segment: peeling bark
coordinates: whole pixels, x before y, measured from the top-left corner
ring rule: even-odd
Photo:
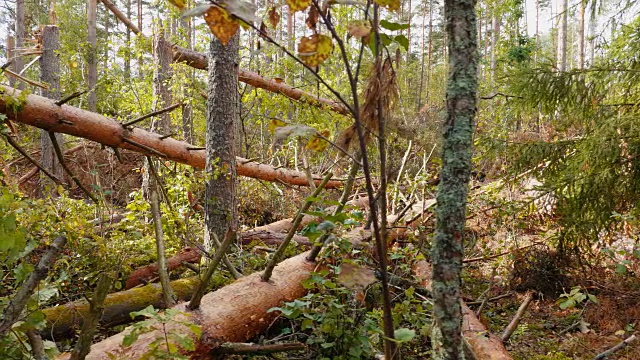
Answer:
[[[20,111],[16,114],[7,103],[6,96],[20,98],[20,91],[12,88],[0,86],[0,113],[6,114],[11,120],[55,132],[63,133],[92,140],[111,147],[127,149],[147,155],[153,155],[199,168],[204,168],[205,162],[205,151],[190,144],[137,128],[126,129],[115,120],[102,115],[66,105],[58,106],[51,100],[35,95],[28,95]],[[292,185],[309,186],[305,173],[263,164],[236,156],[238,175],[250,177],[268,181],[278,181]],[[325,187],[330,188],[336,188],[341,187],[342,182],[338,180],[332,180]],[[322,181],[322,177],[314,176],[314,180],[317,185]]]

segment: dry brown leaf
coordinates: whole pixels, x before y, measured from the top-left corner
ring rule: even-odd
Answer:
[[[319,14],[316,7],[312,5],[309,9],[308,16],[305,22],[309,29],[315,30],[318,20]]]
[[[269,11],[268,12],[268,20],[272,27],[273,28],[275,29],[279,22],[281,17],[279,13],[276,11],[275,7],[271,7]]]

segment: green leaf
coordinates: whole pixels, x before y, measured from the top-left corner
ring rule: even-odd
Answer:
[[[559,307],[564,310],[565,309],[569,309],[575,307],[576,304],[574,299],[570,298],[568,300],[564,301],[559,304]]]
[[[599,301],[595,295],[589,294],[588,295],[588,299],[592,302],[596,304],[599,304]]]
[[[409,40],[403,35],[397,35],[394,39],[394,41],[401,45],[407,52],[409,48]]]
[[[411,341],[414,338],[416,334],[414,330],[406,328],[399,328],[394,331],[394,337],[399,343]]]
[[[410,24],[409,23],[403,24],[392,22],[385,20],[381,20],[380,22],[380,26],[385,29],[393,31],[409,29],[410,28]]]

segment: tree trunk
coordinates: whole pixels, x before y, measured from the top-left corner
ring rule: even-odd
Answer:
[[[186,322],[202,326],[202,333],[195,350],[187,353],[191,358],[200,359],[208,358],[212,351],[224,342],[241,342],[246,341],[266,330],[271,324],[273,319],[277,316],[277,312],[267,312],[274,307],[281,306],[283,302],[291,301],[304,295],[307,291],[302,285],[302,281],[308,278],[317,264],[306,260],[307,253],[302,253],[279,264],[275,269],[270,282],[263,282],[260,277],[260,272],[254,273],[216,291],[205,295],[197,312],[191,312],[186,309],[186,303],[182,303],[173,308],[188,314],[176,316],[175,321],[165,325],[165,331],[175,333],[189,335],[195,339],[195,335],[178,322]],[[125,331],[92,345],[92,350],[87,359],[110,359],[109,353],[117,354],[117,358],[136,359],[149,350],[150,343],[163,336],[163,331],[157,330],[141,335],[131,347],[121,348],[123,338],[129,330]],[[67,356],[62,356],[58,359],[67,359]],[[186,316],[190,313],[197,316]]]
[[[578,68],[583,70],[585,62],[585,10],[586,0],[580,0],[579,26],[578,33],[578,47],[579,57]]]
[[[463,236],[466,218],[465,216],[471,163],[477,90],[477,52],[475,0],[445,0],[446,26],[449,44],[449,72],[446,98],[447,110],[447,119],[444,125],[444,137],[442,159],[441,180],[437,194],[436,231],[432,246],[431,257],[433,264],[434,336],[441,336],[441,349],[436,349],[436,358],[456,360],[463,358],[461,329],[462,317],[460,302],[461,269],[463,257]]]
[[[508,352],[499,338],[495,335],[490,333],[463,301],[461,301],[461,305],[463,317],[463,329],[462,333],[466,347],[473,355],[475,360],[512,360],[511,356]],[[429,290],[433,289],[430,279],[432,272],[430,265],[426,261],[422,260],[413,265],[413,270],[415,275],[422,280],[422,286]]]
[[[591,13],[590,17],[589,26],[590,51],[589,58],[589,66],[592,66],[594,62],[595,51],[596,43],[596,37],[597,21],[596,12],[594,9]]]
[[[27,95],[24,104],[18,114],[14,113],[11,106],[7,106],[6,100],[0,97],[0,113],[6,114],[10,120],[41,128],[47,130],[85,138],[111,147],[132,150],[147,155],[153,155],[199,168],[205,168],[205,155],[204,151],[190,144],[137,128],[128,129],[123,127],[119,122],[101,115],[67,105],[59,106],[52,101],[36,95]],[[251,177],[267,181],[280,181],[289,185],[309,186],[306,175],[302,172],[262,164],[240,157],[236,157],[238,175]],[[8,95],[15,98],[21,95],[21,91],[0,85],[0,91],[4,91]],[[338,188],[342,186],[342,182],[338,180],[332,180],[324,187],[329,188]],[[317,185],[322,181],[321,177],[314,175],[314,180]]]
[[[125,37],[126,41],[125,42],[126,50],[124,53],[124,72],[125,80],[129,80],[131,75],[131,31],[127,26],[126,28]],[[131,0],[126,0],[126,12],[127,18],[131,18],[132,13]]]
[[[7,59],[10,60],[15,56],[15,37],[7,35],[7,36],[6,41],[6,49]],[[16,86],[15,85],[15,78],[11,77],[9,77],[9,85],[12,87]],[[9,69],[15,72],[15,61],[10,65]],[[10,32],[7,29],[7,34]]]
[[[567,41],[568,19],[568,0],[560,0],[559,4],[559,8],[560,24],[558,28],[557,59],[557,69],[562,72],[567,70]]]
[[[206,159],[205,176],[206,180],[205,201],[205,250],[210,250],[216,248],[216,238],[221,242],[228,230],[236,232],[237,224],[236,195],[235,191],[237,178],[237,173],[235,157],[236,148],[235,143],[235,126],[239,118],[238,93],[238,64],[239,36],[237,33],[225,47],[215,36],[210,43],[208,96],[207,107],[206,146]]]
[[[42,90],[41,95],[53,100],[60,100],[60,67],[58,51],[59,43],[59,31],[57,26],[51,25],[42,27],[42,55],[39,60],[41,81],[49,85],[49,90]],[[48,170],[58,178],[63,180],[63,169],[56,156],[52,142],[47,130],[41,130],[40,142],[41,150],[41,165]],[[50,188],[49,194],[56,195],[57,193],[54,183],[46,176],[40,177],[40,194],[44,195],[47,193],[46,188]],[[64,149],[63,135],[60,133],[56,133],[55,138],[63,153]]]
[[[97,103],[97,96],[95,87],[97,83],[97,39],[96,35],[97,7],[97,0],[87,0],[88,35],[87,66],[87,87],[89,91],[87,98],[87,106],[89,110],[95,112]]]
[[[15,50],[14,55],[19,55],[14,58],[13,66],[15,73],[20,73],[24,66],[24,59],[20,55],[23,50],[24,49],[25,25],[25,0],[16,0],[15,25]],[[21,81],[17,81],[17,88],[22,90],[25,87]]]
[[[154,70],[153,77],[153,112],[170,106],[172,102],[172,96],[169,87],[172,76],[170,65],[172,62],[171,50],[169,44],[165,41],[164,30],[160,29],[158,35],[154,38],[153,47]],[[171,120],[169,112],[165,112],[153,118],[150,127],[150,131],[164,134],[171,133]],[[144,169],[142,180],[142,189],[145,199],[149,199],[152,183],[150,165],[147,161],[155,161],[150,158],[145,158]],[[153,165],[158,169],[157,162]]]
[[[137,21],[138,29],[142,29],[143,23],[143,15],[142,0],[137,0]],[[144,76],[143,69],[143,59],[142,55],[139,55],[137,59],[138,63],[138,75],[141,80]],[[135,34],[138,35],[138,33]]]
[[[500,39],[501,21],[501,15],[498,11],[494,6],[492,20],[492,27],[491,50],[491,70],[490,74],[491,82],[495,84],[495,74],[497,66],[497,56],[498,44]]]

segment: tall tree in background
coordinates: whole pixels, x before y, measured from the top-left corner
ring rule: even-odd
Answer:
[[[490,74],[491,78],[491,81],[495,82],[495,73],[497,65],[497,51],[498,45],[500,38],[500,34],[502,19],[502,14],[497,8],[499,4],[499,1],[497,1],[493,8],[492,23],[491,53],[491,70]]]
[[[88,65],[87,74],[87,86],[89,90],[87,101],[88,103],[88,110],[92,111],[96,111],[97,101],[97,93],[95,87],[97,83],[97,37],[96,33],[97,13],[97,0],[87,0],[88,37],[88,42],[87,67]]]
[[[216,247],[216,238],[222,241],[228,230],[235,231],[237,226],[236,201],[236,180],[237,176],[235,154],[235,127],[239,119],[238,92],[238,67],[239,35],[237,32],[225,46],[215,37],[211,40],[209,56],[209,77],[206,119],[206,149],[205,230],[205,247],[208,251]]]
[[[20,53],[24,48],[25,26],[25,0],[16,0],[15,25],[15,45],[14,54],[15,58],[13,63],[14,71],[18,73],[23,70],[24,65],[24,61]],[[17,82],[18,89],[23,89],[23,85],[22,82]]]
[[[436,358],[457,360],[463,358],[463,344],[461,332],[462,316],[460,302],[461,269],[463,256],[463,238],[468,187],[471,165],[477,85],[477,64],[478,60],[476,30],[475,0],[445,0],[446,24],[449,49],[449,71],[446,98],[447,116],[445,127],[442,158],[441,181],[437,194],[436,231],[431,253],[433,267],[434,337],[441,340],[442,349],[436,349]]]
[[[54,100],[59,100],[60,96],[60,64],[58,52],[59,44],[59,31],[57,26],[50,25],[42,27],[42,54],[39,60],[40,72],[41,81],[49,85],[49,90],[42,89],[41,95]],[[41,162],[42,166],[60,179],[63,179],[63,169],[56,156],[52,142],[47,130],[40,130]],[[43,176],[40,180],[40,195],[46,195],[46,187],[55,185],[47,177]],[[57,133],[55,137],[63,152],[63,134]],[[54,195],[57,194],[54,188],[49,194]]]
[[[557,67],[558,71],[566,71],[567,67],[567,42],[568,20],[568,0],[561,0],[559,3],[559,9],[560,23],[558,27],[557,58]]]

